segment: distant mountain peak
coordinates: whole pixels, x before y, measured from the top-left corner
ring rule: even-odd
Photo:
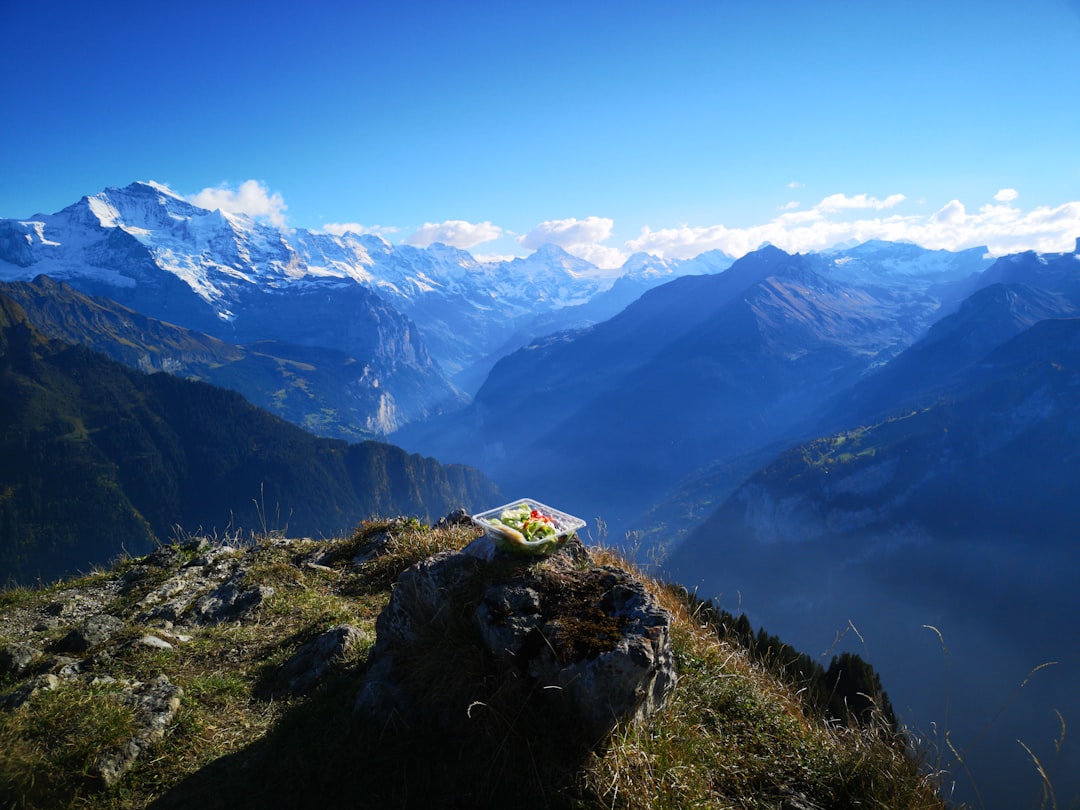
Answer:
[[[550,243],[545,243],[535,250],[533,255],[529,257],[524,261],[537,260],[549,265],[556,265],[568,270],[579,272],[595,270],[596,266],[584,259],[570,253],[560,246]]]

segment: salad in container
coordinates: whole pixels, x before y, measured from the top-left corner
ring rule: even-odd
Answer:
[[[473,522],[484,528],[497,547],[521,553],[544,555],[551,553],[564,543],[570,536],[586,525],[586,521],[531,499],[520,499],[507,504],[472,516]]]

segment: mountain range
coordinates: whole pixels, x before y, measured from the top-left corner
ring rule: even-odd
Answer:
[[[950,707],[956,738],[982,739],[980,714],[1042,661],[1056,659],[1066,675],[1080,666],[1072,580],[1080,571],[1077,555],[1080,251],[990,257],[984,247],[955,252],[873,241],[809,254],[790,254],[768,244],[737,259],[714,253],[679,262],[638,254],[617,270],[602,270],[549,245],[526,259],[486,263],[450,246],[392,246],[376,236],[283,230],[236,215],[199,209],[158,184],[138,183],[83,198],[57,214],[0,221],[0,293],[26,307],[12,333],[36,335],[27,369],[77,350],[40,349],[53,339],[82,344],[130,366],[226,385],[268,410],[315,432],[353,440],[373,436],[443,463],[437,470],[481,469],[504,493],[533,497],[594,521],[600,536],[662,556],[669,577],[780,632],[802,649],[827,648],[837,630],[885,640],[888,651],[867,656],[881,665],[899,714],[914,725],[940,716],[923,668],[935,655],[923,626],[950,629],[951,670],[966,686]],[[966,761],[1007,803],[1020,800],[1016,750],[997,742],[982,766]],[[1043,702],[998,720],[1004,740],[1049,738]],[[1075,696],[1054,670],[1039,669],[1047,691],[1027,687],[1024,696],[1075,705]],[[108,394],[106,385],[96,419],[133,420],[119,404],[151,396]],[[309,491],[278,467],[276,499],[301,504]],[[78,420],[57,416],[50,437],[79,438]],[[157,390],[184,382],[154,373],[132,377]],[[496,496],[490,482],[458,480],[481,501]],[[212,438],[172,438],[172,444],[225,443],[219,430]],[[132,485],[124,481],[94,497],[100,505]],[[1059,773],[1080,773],[1075,753],[1066,753]],[[56,390],[72,392],[86,383],[60,376]],[[193,403],[170,415],[212,412]],[[292,445],[326,442],[299,432]],[[1066,791],[1080,790],[1067,775],[1057,782]],[[177,520],[206,520],[173,510]],[[105,380],[124,376],[111,364]]]
[[[838,391],[844,390],[907,348],[974,283],[972,276],[991,264],[981,248],[954,254],[871,243],[849,253],[792,255],[768,246],[744,256],[721,273],[679,278],[647,292],[611,319],[581,331],[556,333],[500,359],[468,408],[401,429],[392,438],[413,449],[482,467],[508,490],[538,492],[587,514],[601,515],[618,537],[644,510],[695,470],[761,450],[806,432]],[[872,269],[856,274],[850,269],[855,258]]]
[[[552,323],[575,326],[612,315],[636,293],[676,275],[716,271],[731,262],[715,252],[690,261],[665,261],[639,255],[618,271],[604,271],[549,244],[525,259],[483,263],[465,252],[439,243],[426,248],[390,244],[376,235],[347,232],[339,235],[276,227],[244,215],[202,209],[154,182],[139,182],[89,195],[59,212],[0,221],[0,281],[29,281],[42,273],[88,294],[109,298],[143,314],[238,344],[266,340],[332,349],[361,360],[370,368],[368,385],[378,385],[382,418],[373,420],[381,432],[438,411],[443,405],[460,406],[460,394],[449,378],[477,381],[500,353],[529,341]]]
[[[826,648],[849,628],[894,682],[904,684],[902,715],[934,745],[953,745],[969,774],[958,794],[974,802],[979,792],[997,807],[1024,806],[1035,791],[1036,780],[1015,741],[1050,740],[1055,717],[1075,717],[1075,673],[1080,666],[1079,606],[1073,584],[1080,569],[1080,305],[1075,286],[1080,274],[1080,250],[1073,254],[1005,256],[975,280],[975,290],[903,352],[830,398],[801,437],[760,452],[734,476],[729,461],[694,479],[655,519],[672,518],[679,506],[707,505],[662,565],[667,575],[690,588],[740,604],[758,621],[781,627],[801,644]],[[1039,755],[1053,760],[1057,795],[1080,796],[1078,750],[1058,745]],[[1036,686],[1027,685],[1030,671],[1045,664]],[[942,739],[941,718],[948,717],[950,741]]]

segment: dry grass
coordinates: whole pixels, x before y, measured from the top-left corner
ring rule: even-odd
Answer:
[[[680,590],[646,578],[654,594],[673,615],[672,638],[680,680],[672,701],[660,714],[643,723],[622,728],[612,745],[592,758],[582,778],[601,806],[628,810],[695,807],[778,808],[794,797],[818,807],[943,808],[934,780],[905,753],[903,743],[884,729],[837,725],[808,714],[793,685],[782,682],[737,644],[718,638],[716,632],[692,613]],[[594,555],[607,563],[625,565],[616,552],[604,551]]]
[[[396,729],[372,726],[351,712],[373,638],[375,621],[400,571],[440,550],[461,548],[478,534],[471,526],[434,530],[410,520],[365,522],[350,538],[318,543],[261,542],[253,548],[248,580],[275,588],[253,620],[200,629],[192,641],[167,652],[130,645],[97,666],[115,678],[144,680],[161,671],[184,690],[181,708],[164,741],[119,784],[104,790],[87,779],[87,762],[100,747],[122,735],[128,721],[103,692],[63,688],[40,695],[16,711],[0,711],[0,807],[138,808],[143,807],[307,806],[317,795],[322,806],[494,806],[595,808],[779,807],[796,796],[821,807],[941,808],[933,786],[888,734],[832,725],[806,714],[796,692],[696,617],[678,591],[642,575],[612,549],[591,549],[595,560],[636,572],[673,616],[672,637],[680,681],[670,705],[648,721],[619,728],[602,749],[590,751],[570,744],[569,731],[547,714],[522,678],[506,678],[468,642],[470,630],[463,623],[458,636],[430,639],[431,655],[417,660],[415,677],[428,676],[436,703],[442,690],[476,696],[459,727]],[[341,622],[358,627],[369,639],[315,693],[303,698],[281,697],[267,687],[275,671],[305,642]],[[0,595],[0,613],[51,598],[47,592],[24,590]],[[383,554],[358,564],[352,561],[377,542]],[[137,601],[141,590],[123,596]]]

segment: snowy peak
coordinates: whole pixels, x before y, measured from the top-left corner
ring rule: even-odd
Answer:
[[[673,274],[674,262],[642,252],[638,252],[631,255],[623,265],[623,271],[626,276],[638,278],[665,277]]]
[[[101,227],[108,228],[120,227],[136,235],[171,226],[174,222],[210,213],[191,204],[163,185],[153,182],[135,182],[124,188],[110,187],[97,194],[85,197],[73,206],[61,212],[66,213],[73,208],[86,207]]]
[[[553,272],[565,274],[572,278],[580,278],[602,273],[596,265],[572,255],[559,246],[548,243],[537,248],[535,252],[527,257],[512,260],[509,264],[515,269],[532,277],[547,275]]]
[[[238,285],[279,286],[284,279],[297,279],[307,274],[303,260],[274,227],[254,222],[250,217],[197,207],[158,182],[137,182],[123,188],[111,187],[82,199],[57,213],[19,224],[31,251],[22,251],[21,261],[12,261],[6,254],[0,257],[27,269],[21,276],[5,273],[5,277],[27,279],[43,273],[65,278],[87,277],[112,286],[127,287],[145,281],[150,265],[181,280],[203,300],[218,306],[219,317],[228,318]]]
[[[901,280],[907,282],[920,278],[935,282],[958,280],[987,269],[994,262],[985,246],[955,252],[946,250],[929,250],[908,242],[887,242],[879,240],[871,240],[852,247],[824,251],[821,255],[831,262],[830,274],[837,278],[872,280],[885,282]]]
[[[622,266],[623,277],[640,280],[668,279],[684,275],[697,275],[723,272],[735,262],[734,258],[720,250],[711,250],[690,259],[666,259],[642,252],[633,253]]]

